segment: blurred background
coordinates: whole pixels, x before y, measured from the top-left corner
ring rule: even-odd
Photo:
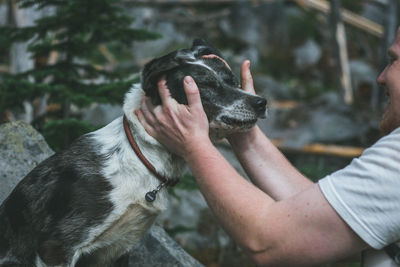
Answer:
[[[386,97],[376,84],[375,79],[387,63],[386,50],[393,40],[398,25],[399,9],[397,0],[254,0],[250,1],[228,0],[200,1],[196,0],[0,0],[0,124],[23,119],[37,129],[55,151],[61,150],[82,134],[100,128],[122,114],[121,105],[124,94],[133,82],[140,82],[140,70],[149,60],[179,48],[190,47],[193,39],[200,36],[217,46],[238,77],[241,63],[249,58],[257,93],[267,98],[269,116],[258,124],[296,167],[315,181],[346,165],[380,137],[379,122]],[[188,252],[206,266],[254,266],[218,225],[188,172],[179,184],[171,190],[170,208],[157,221]],[[235,168],[245,176],[226,142],[216,144]],[[358,262],[347,261],[330,266],[359,266]]]

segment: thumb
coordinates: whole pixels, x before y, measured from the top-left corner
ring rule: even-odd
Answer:
[[[250,70],[250,62],[249,60],[245,60],[242,64],[241,69],[241,79],[242,89],[243,89],[247,92],[254,94],[255,94],[255,92],[253,83],[253,79]]]
[[[192,77],[188,76],[187,75],[184,79],[184,88],[188,103],[189,106],[191,107],[198,106],[198,105],[202,106],[201,101],[199,90],[195,82]]]

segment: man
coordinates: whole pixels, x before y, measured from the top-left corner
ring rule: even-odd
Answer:
[[[324,178],[317,183],[313,183],[296,170],[262,132],[257,126],[245,133],[240,133],[229,136],[228,140],[241,163],[253,183],[248,182],[235,171],[212,144],[208,136],[208,123],[202,106],[197,87],[191,77],[185,77],[184,84],[189,106],[181,105],[171,98],[164,81],[159,82],[159,91],[164,105],[154,107],[147,98],[143,98],[142,109],[137,111],[137,116],[148,133],[186,160],[208,204],[226,230],[248,253],[258,264],[270,266],[307,266],[336,261],[353,255],[370,248],[381,249],[390,244],[400,240],[400,134],[400,62],[400,27],[395,40],[389,50],[390,62],[377,79],[378,84],[387,92],[389,99],[380,127],[387,135],[366,151],[346,168]],[[254,93],[249,60],[242,64],[241,74],[242,88],[249,92]],[[376,259],[368,257],[367,261],[371,262]],[[392,262],[382,266],[394,266]]]

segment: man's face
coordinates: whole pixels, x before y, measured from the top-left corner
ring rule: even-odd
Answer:
[[[383,115],[380,125],[381,130],[386,134],[388,134],[398,127],[400,127],[400,28],[399,26],[396,36],[395,40],[391,46],[388,51],[389,58],[389,62],[385,69],[382,72],[377,79],[377,83],[384,89],[389,98],[388,102]]]

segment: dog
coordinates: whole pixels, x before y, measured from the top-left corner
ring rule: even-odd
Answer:
[[[125,96],[123,107],[124,116],[116,119],[104,127],[79,138],[67,149],[53,155],[33,169],[16,187],[0,207],[0,266],[110,266],[136,242],[140,239],[153,223],[159,213],[166,209],[168,193],[165,187],[176,183],[184,172],[185,164],[182,158],[167,151],[163,145],[147,134],[135,115],[135,110],[139,109],[142,95],[146,94],[156,106],[161,103],[157,88],[157,82],[164,76],[173,97],[180,103],[187,104],[183,86],[183,78],[188,75],[192,76],[199,87],[202,103],[209,121],[210,137],[215,140],[237,131],[245,131],[254,126],[258,118],[264,117],[266,110],[266,99],[250,94],[241,89],[238,80],[215,47],[203,40],[196,38],[191,48],[178,50],[149,62],[143,69],[140,84],[135,84]],[[133,149],[132,141],[139,148],[139,152]],[[146,165],[145,160],[152,166]]]

